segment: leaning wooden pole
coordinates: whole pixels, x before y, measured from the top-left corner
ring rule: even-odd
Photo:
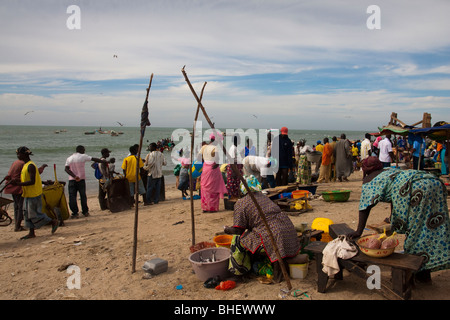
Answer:
[[[247,183],[243,177],[238,169],[236,164],[230,164],[230,165],[234,173],[240,180],[253,201],[269,235],[270,240],[275,250],[276,255],[281,269],[284,277],[287,283],[288,289],[291,290],[292,288],[291,282],[280,253],[278,247],[275,242],[273,234],[268,224],[262,209],[254,196]],[[188,85],[204,115],[211,128],[215,129],[213,124],[207,114],[205,109],[191,84],[183,67],[182,72]],[[224,145],[222,146],[223,150],[226,155],[228,154]]]
[[[194,185],[192,176],[193,158],[194,146],[195,132],[196,124],[198,117],[200,107],[198,104],[196,112],[193,126],[193,130],[191,140],[190,161],[189,173],[190,189],[190,196],[191,218],[192,240],[192,245],[194,246],[196,242],[195,241],[195,223],[194,210],[193,191],[193,187]],[[207,83],[205,82],[202,89],[200,97],[200,102],[202,99],[205,87]]]
[[[136,156],[136,168],[135,193],[135,211],[134,228],[133,243],[132,266],[132,273],[136,272],[136,262],[138,225],[138,216],[139,188],[138,188],[140,165],[139,167],[142,147],[146,127],[150,125],[148,109],[148,100],[149,92],[151,87],[153,76],[152,72],[150,79],[149,86],[148,86],[145,100],[144,105],[141,112],[140,135],[140,141],[137,155]]]

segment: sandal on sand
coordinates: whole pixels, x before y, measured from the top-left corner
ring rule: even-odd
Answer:
[[[53,220],[52,223],[52,229],[51,233],[54,234],[58,228],[59,224],[60,223],[56,220]]]
[[[29,234],[25,236],[20,238],[21,240],[32,239],[30,238],[35,238],[35,236],[33,235],[29,235]]]

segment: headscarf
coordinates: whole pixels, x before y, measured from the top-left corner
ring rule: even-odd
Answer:
[[[380,136],[379,136],[375,139],[377,140],[373,143],[373,147],[374,146],[378,148],[378,144],[381,139],[382,141],[382,137]]]
[[[249,175],[251,176],[244,176],[244,178],[249,188],[252,192],[257,192],[262,190],[261,184],[259,182],[254,175]],[[245,195],[247,194],[247,190],[244,186],[242,182],[240,184],[240,188],[241,192]]]
[[[362,169],[364,173],[368,175],[369,174],[373,172],[378,170],[383,169],[383,165],[381,162],[378,158],[379,157],[372,156],[370,156],[368,157],[362,161]]]

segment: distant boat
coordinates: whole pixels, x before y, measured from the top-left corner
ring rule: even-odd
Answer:
[[[111,130],[110,133],[111,136],[117,136],[120,134],[116,132],[117,131]]]
[[[96,133],[96,131],[91,131],[89,132],[85,132],[84,134],[88,135],[92,135]]]
[[[58,134],[62,131],[58,130],[55,130],[54,133],[56,134]]]

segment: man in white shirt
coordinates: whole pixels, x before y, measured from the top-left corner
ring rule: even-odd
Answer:
[[[65,172],[68,173],[69,177],[68,191],[69,195],[69,206],[72,212],[72,218],[78,218],[79,214],[78,213],[79,209],[77,203],[77,193],[80,193],[80,198],[82,210],[82,214],[85,216],[89,216],[89,209],[87,204],[86,187],[85,178],[86,180],[85,167],[85,162],[92,161],[102,163],[107,163],[107,161],[92,157],[85,154],[85,150],[84,146],[80,145],[76,147],[76,152],[67,158],[65,165]]]
[[[157,204],[160,199],[161,181],[163,176],[162,167],[167,164],[164,156],[161,152],[157,150],[157,146],[156,143],[150,143],[150,153],[146,156],[144,164],[144,169],[148,170],[147,187],[147,191],[146,195],[147,203],[145,204]],[[154,195],[152,202],[152,195],[154,189]]]
[[[387,134],[385,138],[378,143],[380,153],[379,154],[379,159],[382,163],[384,168],[392,166],[391,165],[391,163],[394,158],[394,155],[392,149],[392,144],[390,140],[391,136],[390,134]]]
[[[365,159],[370,156],[371,152],[371,140],[370,142],[371,135],[368,133],[365,134],[365,139],[362,141],[361,146],[361,151],[360,149],[361,157],[361,161]]]
[[[246,156],[243,161],[243,171],[245,176],[254,175],[261,184],[265,186],[265,179],[271,188],[275,183],[273,176],[273,171],[272,167],[275,165],[270,161],[274,161],[274,159],[265,157],[255,156]]]

